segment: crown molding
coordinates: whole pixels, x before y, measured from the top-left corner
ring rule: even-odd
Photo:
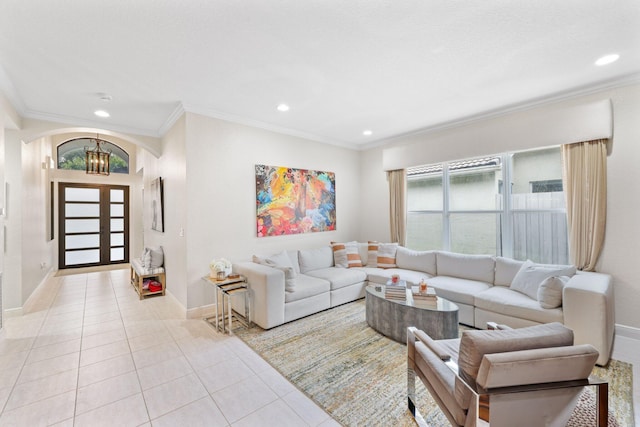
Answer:
[[[9,108],[14,110],[14,114],[8,114],[9,118],[11,124],[9,125],[11,129],[17,130],[21,126],[20,121],[20,117],[24,116],[25,106],[14,85],[1,64],[0,65],[0,95],[4,95],[4,99],[10,104]]]
[[[359,146],[359,150],[366,150],[390,145],[402,138],[419,134],[429,134],[470,124],[475,122],[487,120],[510,114],[529,110],[598,93],[601,92],[640,83],[640,73],[633,73],[617,78],[603,81],[593,84],[558,92],[548,96],[531,99],[526,101],[494,109],[427,127],[370,142]]]
[[[178,102],[176,106],[173,111],[172,111],[158,131],[158,136],[163,137],[173,126],[177,121],[186,111],[182,102]]]
[[[221,112],[215,110],[193,105],[184,105],[184,111],[222,120],[238,124],[252,127],[274,132],[305,139],[312,141],[355,150],[359,148],[357,144],[349,143],[342,141],[338,141],[317,135],[279,126],[256,120],[250,119],[235,115]]]
[[[83,126],[95,128],[99,128],[118,132],[151,137],[155,138],[159,138],[159,135],[155,132],[144,129],[108,123],[104,121],[98,121],[83,119],[75,117],[40,112],[31,110],[27,110],[23,116],[23,117],[31,119],[41,120],[78,126]]]
[[[0,63],[0,88],[12,105],[17,111],[21,116],[27,110],[13,83],[7,74],[3,66]]]

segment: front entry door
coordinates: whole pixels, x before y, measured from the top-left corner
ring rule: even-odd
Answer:
[[[83,184],[69,183],[59,183],[59,269],[125,263],[129,262],[129,186]]]

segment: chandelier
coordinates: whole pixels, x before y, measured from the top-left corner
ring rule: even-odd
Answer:
[[[86,174],[109,175],[110,173],[109,166],[109,162],[111,151],[102,149],[101,144],[107,142],[98,138],[98,134],[95,139],[90,140],[95,143],[95,148],[85,147],[86,161]]]

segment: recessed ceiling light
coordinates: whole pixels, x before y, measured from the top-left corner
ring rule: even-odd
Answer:
[[[283,112],[289,111],[290,107],[286,104],[280,104],[277,106],[277,110]]]
[[[364,130],[363,133],[364,136],[371,136],[373,132],[370,130]]]
[[[94,114],[99,117],[106,118],[110,117],[110,115],[107,111],[101,110],[97,110],[93,112],[95,113]]]
[[[595,63],[595,65],[600,66],[602,66],[610,64],[618,60],[620,56],[619,54],[610,54],[602,57],[598,59]]]

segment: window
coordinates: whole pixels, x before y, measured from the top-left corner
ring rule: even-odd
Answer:
[[[563,191],[562,183],[562,179],[552,179],[554,180],[532,181],[531,184],[531,193],[554,192],[559,192]]]
[[[549,263],[568,263],[568,253],[566,214],[562,184],[561,154],[559,147],[411,168],[407,170],[407,246],[418,250],[439,249],[472,254],[492,254]]]
[[[58,169],[71,170],[77,170],[86,171],[86,164],[85,147],[95,148],[95,143],[89,138],[76,138],[60,144],[57,148],[57,164]],[[129,154],[121,148],[110,142],[106,141],[101,146],[103,150],[112,152],[109,159],[109,165],[110,173],[116,173],[129,174]]]

